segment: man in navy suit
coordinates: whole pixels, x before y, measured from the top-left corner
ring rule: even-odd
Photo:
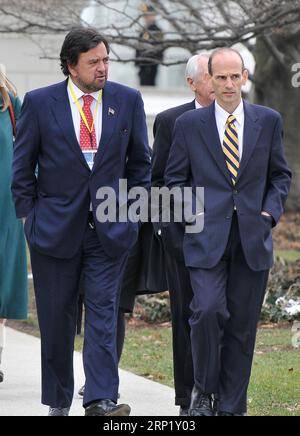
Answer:
[[[102,187],[111,187],[118,197],[119,179],[127,179],[129,189],[138,185],[149,189],[151,178],[151,165],[143,103],[139,92],[121,85],[107,81],[109,57],[109,47],[107,41],[93,28],[74,28],[66,37],[60,54],[62,71],[69,78],[61,83],[31,92],[25,96],[14,153],[12,188],[18,217],[26,217],[25,231],[30,248],[42,345],[42,403],[50,406],[49,416],[67,416],[72,402],[74,385],[72,357],[74,346],[79,277],[83,274],[85,293],[85,339],[83,357],[86,380],[86,385],[83,402],[86,416],[117,415],[129,415],[131,409],[126,405],[117,405],[119,379],[116,346],[116,323],[120,282],[129,251],[137,239],[139,223],[99,222],[96,216],[97,209],[101,201],[97,192]],[[34,176],[38,165],[38,177]]]
[[[291,174],[287,166],[282,141],[282,121],[280,115],[271,109],[246,103],[242,100],[241,87],[246,83],[248,75],[242,58],[238,52],[228,48],[215,51],[209,59],[209,72],[217,101],[207,108],[189,112],[178,119],[174,130],[173,143],[166,171],[166,183],[168,187],[181,186],[204,187],[204,230],[200,233],[186,233],[184,239],[185,262],[189,270],[194,295],[191,306],[192,314],[190,320],[195,385],[192,394],[190,416],[214,416],[212,405],[213,394],[219,397],[218,415],[223,416],[245,415],[247,408],[247,392],[251,371],[257,327],[270,268],[273,262],[272,229],[279,221],[290,188]]]
[[[173,341],[173,357],[175,393],[175,404],[180,406],[180,416],[186,416],[190,405],[191,395],[194,384],[189,322],[190,312],[190,304],[193,296],[188,269],[184,263],[183,248],[184,226],[180,223],[174,222],[167,227],[160,228],[165,251],[165,267],[170,295]],[[208,106],[214,101],[214,94],[211,84],[207,79],[209,54],[203,53],[189,59],[186,69],[186,80],[195,97],[193,101],[164,111],[157,116],[154,125],[154,137],[152,167],[152,185],[158,187],[164,187],[164,175],[171,146],[173,129],[177,118],[188,111]]]

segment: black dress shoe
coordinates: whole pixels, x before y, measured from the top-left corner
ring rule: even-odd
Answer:
[[[129,416],[131,411],[131,409],[128,405],[124,404],[116,405],[113,401],[106,399],[105,400],[101,400],[91,404],[85,409],[85,416]]]
[[[0,383],[4,381],[4,374],[0,369]]]
[[[51,408],[50,406],[48,416],[69,416],[70,408]]]
[[[191,403],[189,412],[189,416],[215,416],[215,414],[213,408],[213,402],[212,395],[203,393],[202,391],[195,387],[194,387],[192,392]]]
[[[181,406],[179,412],[179,416],[189,416],[189,408],[187,407]]]

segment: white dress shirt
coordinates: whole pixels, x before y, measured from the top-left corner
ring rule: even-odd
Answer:
[[[196,100],[195,101],[195,107],[196,109],[200,109],[204,107]]]
[[[72,116],[75,133],[80,146],[80,130],[81,116],[75,101],[72,96],[69,86],[67,86]],[[98,110],[94,125],[95,127],[96,139],[97,149],[101,138],[102,130],[102,121],[103,103],[101,100]],[[75,95],[78,100],[82,108],[84,104],[83,96],[87,95],[77,87],[70,78]],[[95,111],[100,91],[89,94],[95,99],[90,106],[93,117]],[[91,170],[93,167],[95,151],[93,156],[90,156],[90,153],[87,151],[83,151],[86,160]],[[90,204],[90,211],[92,211],[92,204]]]
[[[68,85],[68,93],[72,114],[73,123],[75,131],[76,136],[79,144],[80,144],[80,128],[81,116],[77,107],[76,103],[73,98],[70,90]],[[101,137],[102,131],[102,117],[103,105],[101,100],[95,121],[95,128],[97,148],[98,148]],[[70,78],[74,93],[78,100],[80,105],[83,107],[84,102],[82,97],[86,94],[77,87]],[[94,100],[91,105],[91,110],[93,116],[95,111],[100,91],[89,94],[94,98]]]
[[[230,115],[235,116],[236,120],[235,124],[237,131],[238,135],[239,145],[240,160],[241,162],[243,152],[244,136],[244,123],[245,119],[243,99],[236,110],[231,114],[224,110],[216,101],[215,103],[215,112],[216,122],[220,139],[220,143],[223,144],[224,135],[225,133],[227,120]]]

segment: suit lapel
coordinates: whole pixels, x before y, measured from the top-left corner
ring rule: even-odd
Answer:
[[[200,109],[199,112],[201,119],[201,123],[199,129],[202,137],[209,151],[228,182],[232,185],[232,183],[225,159],[221,144],[216,122],[215,115],[215,106],[213,102],[207,109]]]
[[[225,176],[228,182],[232,185],[230,174],[227,167],[218,132],[215,117],[215,105],[213,104],[204,111],[200,109],[201,118],[200,133],[210,153],[211,153],[219,167]],[[262,128],[258,122],[258,118],[253,106],[246,102],[244,102],[245,117],[244,134],[243,154],[237,179],[237,183],[244,171],[255,149]]]
[[[258,118],[253,106],[246,102],[244,102],[245,119],[244,132],[244,136],[243,153],[240,165],[239,173],[238,174],[237,181],[239,180],[243,173],[253,153],[257,143],[259,136],[261,132],[262,128],[258,122]]]
[[[52,111],[56,120],[62,131],[66,140],[70,147],[73,151],[78,157],[81,163],[89,170],[90,170],[88,165],[84,157],[79,144],[75,133],[70,103],[67,91],[67,81],[62,82],[64,83],[59,84],[54,95],[53,96]]]
[[[102,159],[109,147],[109,144],[111,137],[115,131],[117,119],[118,119],[120,108],[120,104],[115,93],[113,86],[110,82],[107,82],[103,92],[103,101],[102,124],[102,132],[98,150],[93,168],[93,172],[98,168],[100,164]]]
[[[193,100],[193,101],[187,104],[185,111],[194,110],[196,109],[195,100]]]

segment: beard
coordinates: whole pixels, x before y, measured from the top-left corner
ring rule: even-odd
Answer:
[[[106,78],[100,85],[95,82],[91,83],[87,83],[82,80],[78,77],[77,80],[79,87],[82,91],[88,93],[92,93],[97,92],[104,88],[104,87],[106,83]]]

